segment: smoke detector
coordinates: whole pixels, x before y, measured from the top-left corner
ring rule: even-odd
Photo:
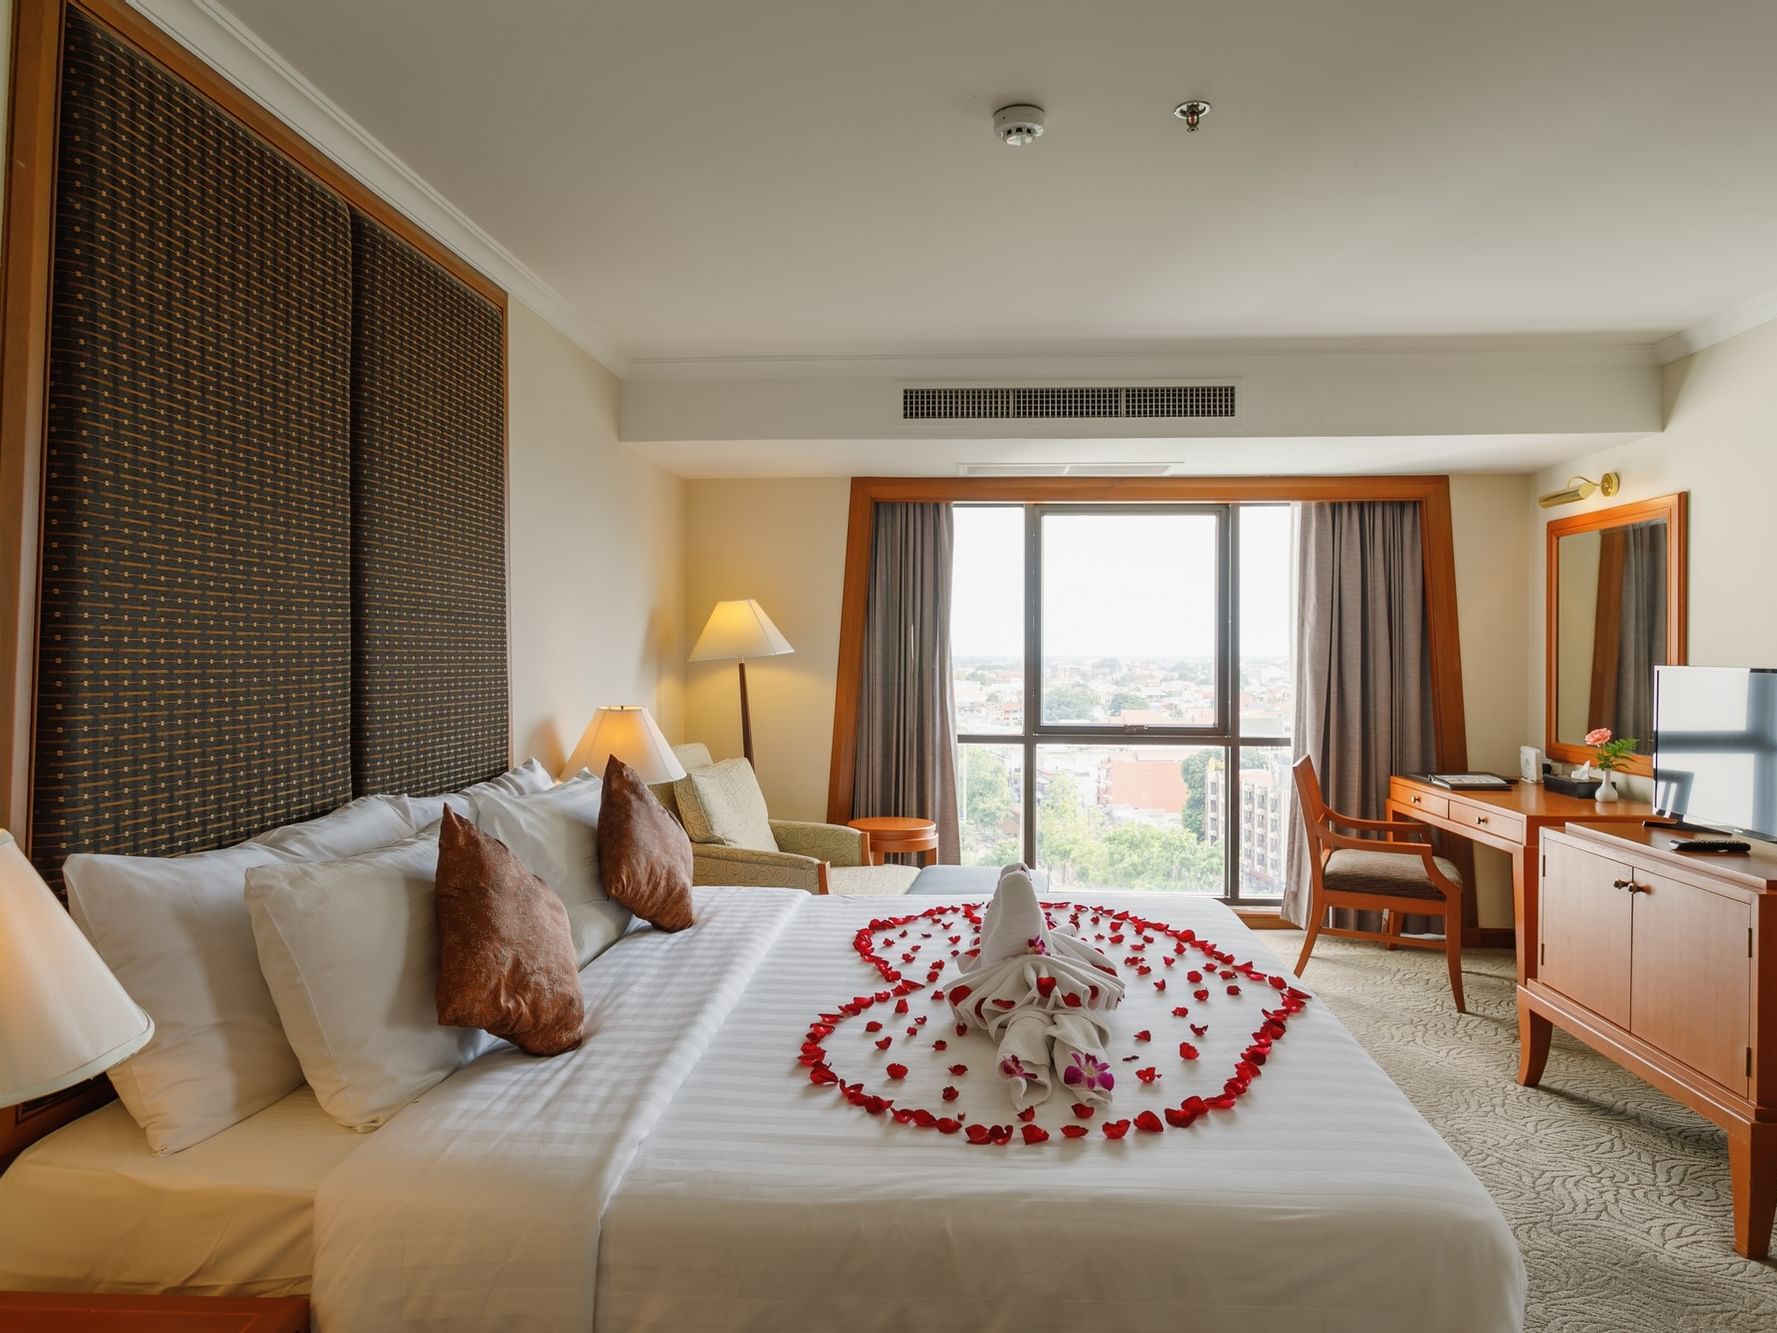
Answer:
[[[994,112],[993,121],[996,136],[1008,146],[1017,147],[1028,145],[1045,132],[1045,111],[1040,107],[1027,104],[1014,104],[999,108]]]

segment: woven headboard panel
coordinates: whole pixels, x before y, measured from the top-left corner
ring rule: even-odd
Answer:
[[[355,283],[352,422],[354,521],[353,779],[356,791],[444,792],[501,771],[510,754],[506,579],[504,384],[504,322],[501,312],[376,224],[354,218]]]
[[[351,796],[351,214],[343,203],[188,87],[74,11],[67,22],[58,178],[32,832],[33,859],[53,880],[69,850],[173,853],[222,844],[327,809]]]

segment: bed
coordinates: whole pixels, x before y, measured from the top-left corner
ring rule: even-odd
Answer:
[[[1092,1121],[1081,1138],[982,1145],[846,1101],[846,1082],[912,1106],[1010,1121],[985,1038],[956,1036],[919,971],[950,948],[946,899],[907,904],[912,921],[868,933],[884,904],[771,890],[698,889],[699,927],[675,936],[636,930],[582,972],[592,1035],[573,1056],[538,1061],[501,1047],[463,1068],[373,1134],[329,1133],[293,1099],[224,1133],[211,1146],[230,1157],[229,1179],[286,1232],[313,1190],[313,1299],[322,1333],[396,1328],[609,1330],[886,1329],[1368,1330],[1496,1333],[1521,1327],[1525,1271],[1503,1218],[1477,1181],[1331,1014],[1307,998],[1245,1095],[1189,1125],[1110,1138]],[[1171,942],[1162,934],[1115,1022],[1119,1119],[1220,1090],[1265,1010],[1284,994],[1254,977],[1278,970],[1272,957],[1223,905],[1182,895],[1104,894],[1084,900],[1195,933],[1254,970],[1194,987],[1158,956]],[[123,1197],[102,1192],[57,1201],[58,1264],[90,1285],[247,1291],[246,1270],[169,1247],[128,1260],[83,1219],[117,1213]],[[81,1163],[116,1171],[120,1145],[91,1118],[45,1140],[0,1181],[0,1215],[14,1216]],[[876,1003],[842,1019],[823,1046],[839,1085],[814,1083],[798,1055],[818,1015],[884,990],[859,941],[886,967],[925,935],[905,1016]],[[312,1142],[296,1160],[269,1149],[262,1161],[288,1163],[283,1191],[246,1168],[249,1131]],[[123,1170],[162,1217],[171,1183]],[[1031,1122],[1054,1131],[1073,1115],[1061,1097]],[[303,1251],[291,1240],[275,1252],[286,1273]],[[870,1021],[897,1041],[878,1052]]]

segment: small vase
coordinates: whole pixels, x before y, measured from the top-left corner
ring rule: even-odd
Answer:
[[[1619,793],[1614,781],[1614,773],[1610,770],[1602,770],[1602,783],[1594,796],[1595,802],[1599,804],[1616,803],[1620,798]]]

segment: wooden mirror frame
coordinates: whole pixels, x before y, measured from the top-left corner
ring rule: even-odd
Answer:
[[[1593,757],[1591,747],[1559,741],[1557,729],[1559,540],[1583,532],[1608,530],[1663,518],[1667,524],[1667,664],[1682,665],[1688,661],[1687,628],[1688,618],[1687,525],[1688,493],[1680,492],[1553,520],[1546,527],[1545,751],[1549,758],[1580,765]],[[1652,777],[1652,757],[1636,753],[1619,761],[1617,772]]]

